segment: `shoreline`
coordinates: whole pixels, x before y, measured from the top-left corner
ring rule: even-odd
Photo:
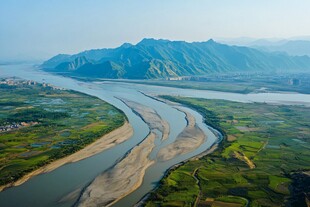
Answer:
[[[14,182],[4,185],[0,186],[0,192],[1,192],[8,188],[18,186],[24,183],[30,179],[38,175],[50,172],[64,165],[69,163],[73,163],[90,157],[127,140],[133,135],[133,129],[129,122],[125,120],[125,122],[121,127],[117,128],[88,145],[82,149],[72,154],[62,158],[56,160],[29,173],[25,175],[21,178]]]

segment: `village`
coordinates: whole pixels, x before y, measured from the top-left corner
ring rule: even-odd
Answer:
[[[10,78],[0,79],[0,86],[4,87],[9,86],[7,87],[14,86],[23,86],[27,85],[29,86],[33,85],[33,86],[37,85],[41,86],[40,85],[44,88],[49,88],[53,90],[65,90],[65,89],[60,87],[54,86],[51,84],[50,84],[43,82],[42,84],[37,82],[38,81],[28,80],[23,80],[13,77],[14,78]]]
[[[7,125],[1,126],[0,127],[0,133],[2,132],[6,132],[20,129],[21,128],[37,125],[38,123],[39,122],[34,122],[30,121],[32,122],[27,122],[13,123],[10,124],[8,122]]]

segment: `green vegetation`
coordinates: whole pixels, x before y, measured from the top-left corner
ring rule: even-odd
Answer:
[[[282,206],[286,205],[299,206],[306,206],[305,194],[309,196],[309,176],[305,172],[310,171],[310,117],[309,108],[298,106],[283,106],[254,103],[242,103],[220,100],[213,100],[162,96],[162,97],[188,106],[203,114],[207,123],[218,129],[224,134],[225,138],[219,147],[217,151],[198,160],[190,161],[170,171],[162,180],[158,189],[150,194],[146,206],[228,206]],[[301,183],[296,177],[299,173],[308,178],[307,182]],[[297,192],[299,197],[298,204],[291,199]]]
[[[247,94],[252,92],[260,88],[258,85],[254,84],[247,83],[241,82],[243,83],[223,82],[211,82],[189,81],[179,81],[157,80],[153,80],[135,81],[131,81],[121,80],[121,82],[135,83],[138,84],[156,85],[159,86],[172,87],[188,89],[205,90],[209,90],[225,92],[229,92]]]
[[[92,78],[112,78],[116,79],[120,78],[135,79],[156,79],[173,77],[205,75],[213,74],[269,72],[282,71],[291,72],[295,71],[308,73],[310,68],[310,58],[307,56],[296,57],[278,53],[270,53],[246,47],[231,46],[215,42],[212,39],[206,42],[196,42],[190,43],[182,41],[156,40],[154,39],[144,39],[136,45],[126,44],[114,49],[99,49],[86,51],[73,55],[58,55],[44,62],[42,66],[43,70],[61,73],[66,76],[74,76]]]
[[[132,83],[152,85],[162,86],[169,87],[174,87],[187,89],[206,90],[210,90],[246,94],[254,92],[267,92],[282,91],[287,92],[289,91],[301,93],[308,94],[310,93],[310,83],[309,85],[310,78],[310,74],[284,74],[277,76],[273,74],[242,74],[244,75],[239,74],[221,75],[222,76],[215,75],[211,75],[205,76],[200,76],[184,77],[184,80],[114,80],[116,81]],[[293,79],[299,83],[297,84],[292,84]],[[79,78],[85,81],[89,80],[89,78]]]
[[[0,122],[0,185],[9,183],[18,179],[27,173],[54,160],[76,152],[103,135],[122,125],[125,120],[125,115],[120,111],[111,105],[97,98],[80,93],[71,91],[57,89],[53,87],[39,84],[28,85],[24,82],[18,81],[12,85],[0,84]]]

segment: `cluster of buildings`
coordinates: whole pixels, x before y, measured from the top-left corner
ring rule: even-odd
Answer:
[[[13,131],[11,130],[17,129],[21,126],[18,124],[14,124],[16,123],[8,125],[2,126],[0,126],[0,132]]]
[[[170,77],[166,78],[166,80],[173,81],[193,81],[204,82],[225,81],[242,82],[256,80],[254,81],[271,82],[286,85],[298,86],[303,85],[310,85],[305,83],[310,82],[310,76],[308,75],[280,74],[275,75],[269,74],[245,74],[233,73],[235,74],[224,75],[220,75],[198,76],[190,76]]]
[[[0,126],[0,132],[6,132],[18,129],[22,127],[26,127],[31,126],[38,124],[38,122],[22,122],[18,123],[14,123],[2,126]]]
[[[0,84],[13,86],[24,85],[37,85],[37,82],[36,81],[28,80],[21,80],[9,78],[5,79],[0,80]]]
[[[6,78],[8,79],[4,79],[0,80],[0,85],[16,86],[29,85],[29,86],[33,85],[42,85],[42,87],[47,88],[49,87],[50,88],[53,90],[66,90],[63,88],[54,86],[50,84],[46,83],[41,84],[35,81],[31,80],[22,80],[11,78]]]

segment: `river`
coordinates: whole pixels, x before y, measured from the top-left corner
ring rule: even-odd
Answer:
[[[242,102],[259,102],[289,104],[298,104],[310,106],[310,95],[288,93],[288,94],[281,93],[243,94],[230,93],[211,91],[204,91],[145,85],[109,81],[97,82],[84,82],[69,78],[55,75],[41,71],[32,66],[20,65],[10,65],[6,66],[2,65],[0,68],[0,77],[17,77],[36,81],[49,83],[57,86],[82,92],[99,98],[106,101],[120,109],[125,113],[134,129],[134,134],[129,140],[94,156],[75,163],[71,163],[63,166],[51,172],[34,177],[20,186],[8,189],[0,193],[0,206],[8,207],[25,206],[58,206],[60,207],[71,206],[76,202],[76,196],[70,196],[71,199],[62,199],[71,194],[76,195],[95,178],[103,172],[111,168],[124,157],[125,154],[138,144],[145,139],[149,132],[147,124],[124,103],[119,99],[124,99],[138,102],[153,109],[165,120],[170,124],[170,133],[168,139],[163,141],[156,140],[156,146],[151,154],[154,156],[155,163],[148,168],[144,177],[143,184],[136,190],[115,204],[113,206],[131,206],[138,202],[144,195],[155,187],[160,179],[168,169],[176,164],[188,159],[201,153],[208,149],[217,139],[210,129],[204,124],[202,116],[193,110],[184,108],[195,117],[197,123],[207,136],[206,142],[192,152],[178,156],[168,161],[160,161],[156,159],[156,153],[162,148],[173,142],[186,125],[185,114],[172,106],[156,100],[149,97],[143,94],[154,95],[177,95],[191,97],[196,97],[214,99],[223,99]]]

